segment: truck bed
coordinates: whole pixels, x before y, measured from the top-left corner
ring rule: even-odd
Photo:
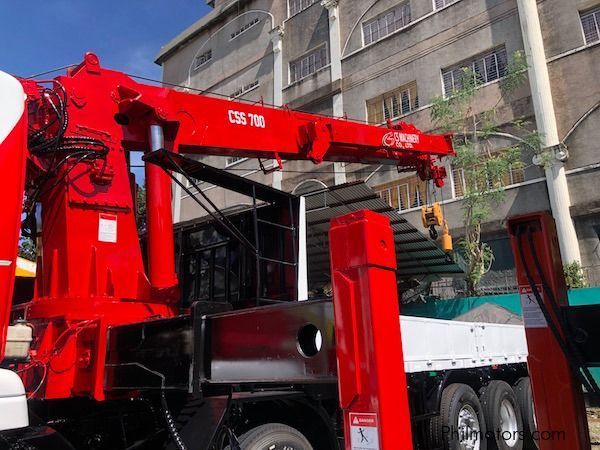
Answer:
[[[401,327],[405,368],[407,373],[481,367],[486,366],[527,362],[527,347],[524,327],[520,325],[511,325],[465,322],[406,316],[401,316]]]
[[[187,390],[190,385],[234,383],[333,383],[337,381],[337,371],[333,305],[330,299],[302,301],[209,314],[203,308],[194,308],[192,315],[111,327],[108,336],[106,364],[107,375],[105,389],[110,390],[158,388],[160,379],[148,376],[148,369],[163,374],[163,384],[170,388]],[[401,315],[400,319],[403,345],[405,372],[410,373],[472,368],[497,365],[526,363],[527,349],[523,326],[452,321]],[[201,360],[203,364],[191,364]],[[191,365],[195,373],[189,371]]]

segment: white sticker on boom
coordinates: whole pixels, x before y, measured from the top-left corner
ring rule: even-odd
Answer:
[[[103,214],[99,214],[98,237],[98,241],[102,242],[117,243],[117,215]]]
[[[372,413],[349,413],[350,426],[351,450],[380,450],[378,434],[378,424],[377,415]]]
[[[547,327],[546,319],[530,286],[520,286],[519,290],[525,328],[543,328]],[[543,293],[541,285],[537,285],[536,288],[543,302]]]

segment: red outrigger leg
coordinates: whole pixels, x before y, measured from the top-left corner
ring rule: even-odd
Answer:
[[[568,306],[567,292],[554,220],[548,213],[541,212],[512,218],[508,222],[513,253],[515,257],[517,276],[525,326],[528,351],[528,366],[534,400],[540,450],[582,450],[590,448],[590,444],[585,407],[581,385],[574,374],[572,357],[567,356],[562,347],[568,346],[560,317],[562,307]]]
[[[396,255],[392,230],[388,218],[370,211],[359,211],[332,220],[330,232],[330,249],[335,319],[336,346],[340,403],[344,416],[346,450],[366,449],[389,450],[413,449],[406,379],[403,359],[396,277]]]

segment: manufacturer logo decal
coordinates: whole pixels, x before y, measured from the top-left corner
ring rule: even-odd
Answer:
[[[419,144],[420,140],[420,136],[418,134],[410,133],[406,133],[398,131],[393,131],[385,134],[382,139],[382,145],[385,147],[401,149],[412,149],[415,144]]]

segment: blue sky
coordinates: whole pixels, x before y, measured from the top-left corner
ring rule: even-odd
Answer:
[[[161,79],[161,68],[154,63],[154,58],[162,46],[209,11],[205,0],[4,0],[0,0],[0,70],[19,76],[29,76],[59,67],[80,62],[85,52],[92,51],[98,54],[104,67],[154,79]],[[134,169],[138,182],[143,182],[143,169]],[[134,155],[131,162],[140,164],[139,155]]]
[[[85,51],[93,51],[99,55],[103,66],[146,77],[160,78],[160,68],[153,61],[161,46],[209,11],[204,0],[9,0],[1,0],[0,5],[0,70],[21,76],[27,76],[61,66],[80,62]]]

